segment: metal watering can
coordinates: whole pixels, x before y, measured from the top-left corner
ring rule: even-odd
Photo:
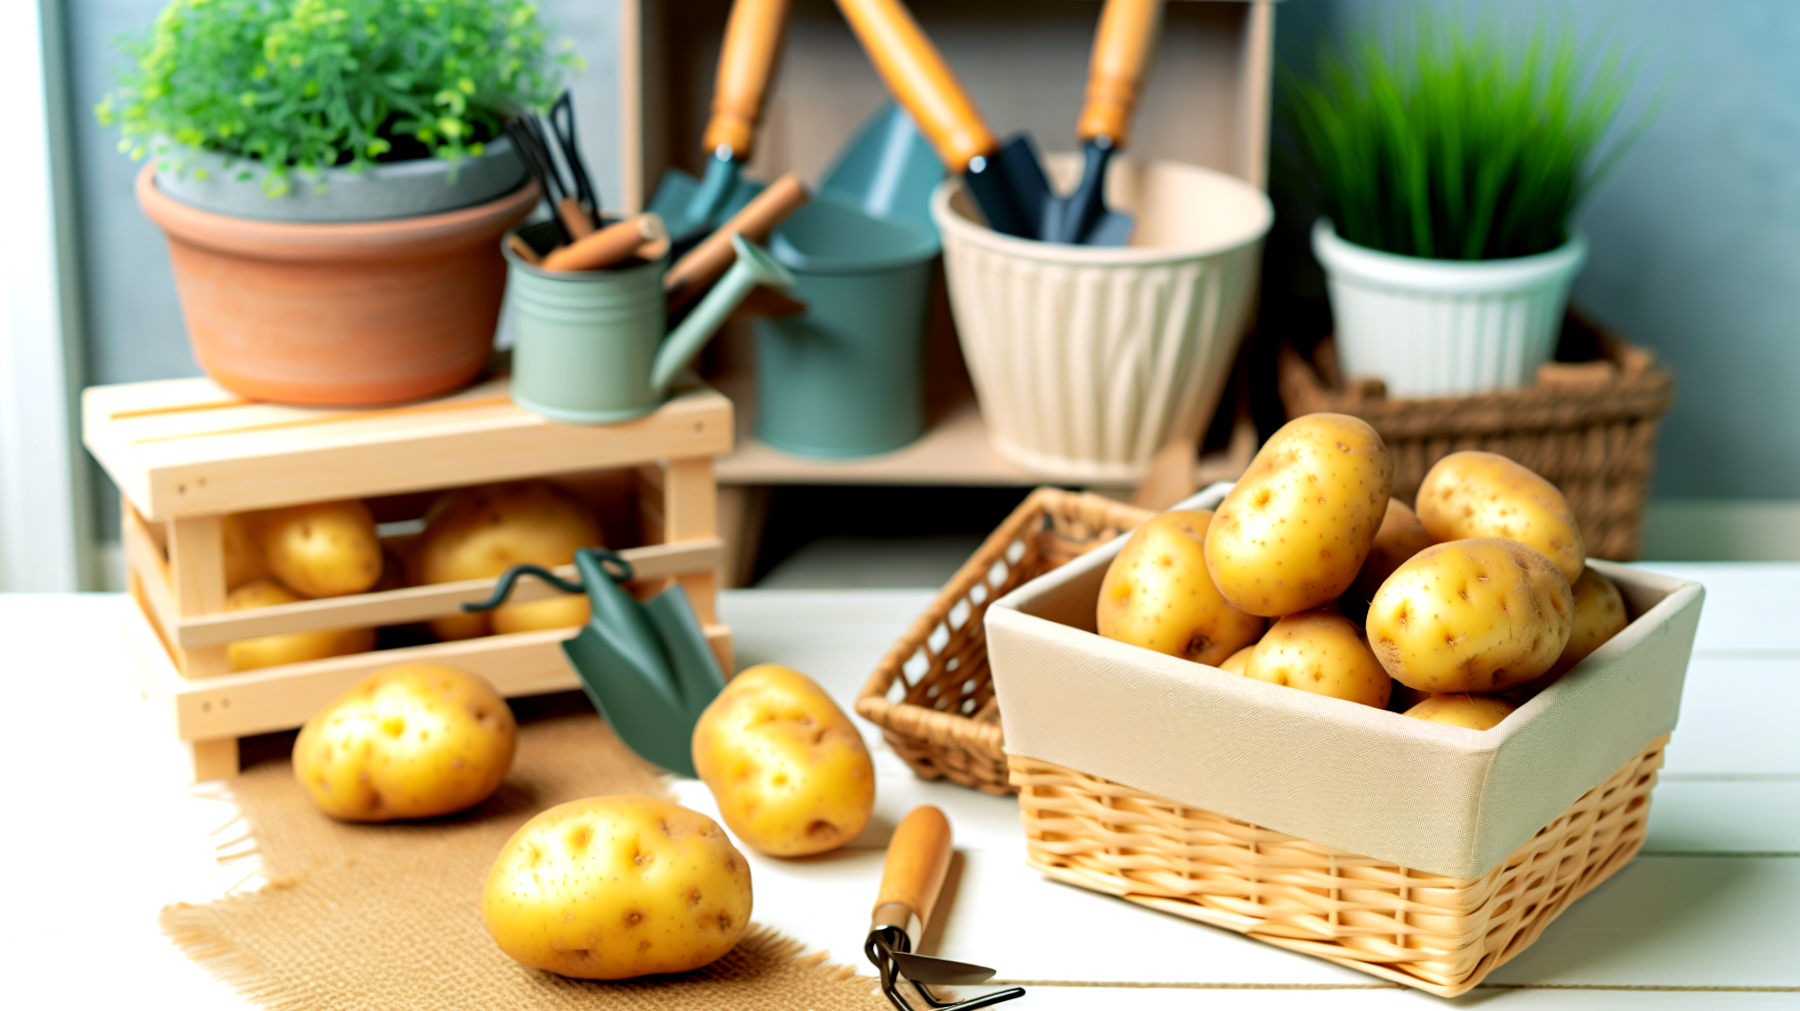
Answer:
[[[733,234],[734,264],[673,332],[668,331],[663,277],[670,265],[668,256],[635,266],[591,271],[549,271],[533,266],[508,247],[502,247],[510,266],[510,290],[516,315],[511,396],[516,405],[557,422],[572,424],[608,424],[630,420],[652,412],[665,400],[672,382],[752,289],[760,285],[786,291],[795,281],[789,271],[757,246]],[[543,251],[554,244],[554,223],[546,222],[519,230],[526,243]]]
[[[538,565],[515,565],[504,573],[489,601],[462,605],[465,612],[483,612],[505,603],[519,577],[533,575],[568,593],[587,593],[592,616],[579,634],[561,645],[587,696],[621,739],[638,755],[666,769],[691,778],[698,778],[691,759],[691,740],[695,724],[708,704],[724,689],[724,675],[684,591],[677,583],[643,604],[623,587],[635,577],[629,561],[602,548],[579,548],[574,556],[580,582],[571,582]]]

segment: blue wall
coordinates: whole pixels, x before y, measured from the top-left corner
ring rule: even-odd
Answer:
[[[1645,49],[1648,58],[1634,99],[1640,108],[1661,85],[1670,87],[1669,99],[1653,129],[1578,215],[1592,246],[1591,261],[1574,288],[1574,300],[1597,319],[1656,352],[1677,373],[1679,401],[1662,426],[1656,492],[1663,496],[1800,498],[1800,4],[1791,0],[1492,0],[1474,5],[1459,0],[1436,4],[1451,11],[1501,9],[1514,15],[1568,18],[1583,37],[1605,27]],[[1372,0],[1290,0],[1280,7],[1277,36],[1281,57],[1300,69],[1312,63],[1320,40],[1380,25],[1403,5]]]

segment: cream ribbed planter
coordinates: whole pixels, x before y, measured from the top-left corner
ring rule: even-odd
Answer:
[[[1113,249],[1043,243],[1001,235],[985,227],[958,180],[946,181],[932,197],[932,214],[942,236],[948,289],[960,338],[994,448],[1005,458],[1046,478],[1074,483],[1135,483],[1147,474],[1151,458],[1164,440],[1213,412],[1254,309],[1262,241],[1273,219],[1272,207],[1263,192],[1232,176],[1178,163],[1117,160],[1108,174],[1108,203],[1137,217],[1133,246]],[[1052,159],[1051,169],[1066,190],[1079,164],[1066,156]]]
[[[1467,395],[1527,385],[1534,381],[1538,366],[1553,356],[1572,281],[1586,260],[1587,244],[1581,236],[1550,252],[1528,257],[1481,261],[1437,260],[1389,254],[1339,239],[1329,221],[1321,219],[1313,228],[1313,249],[1327,275],[1341,368],[1347,376],[1382,378],[1390,396],[1412,398]]]

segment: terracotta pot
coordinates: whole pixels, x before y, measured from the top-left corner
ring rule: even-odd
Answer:
[[[338,224],[275,223],[217,215],[178,203],[158,190],[149,165],[137,177],[138,203],[167,236],[185,321],[197,361],[216,382],[246,397],[296,404],[349,406],[391,403],[445,394],[470,382],[487,364],[507,279],[499,238],[527,215],[540,196],[534,183],[486,204],[441,214],[386,221]]]

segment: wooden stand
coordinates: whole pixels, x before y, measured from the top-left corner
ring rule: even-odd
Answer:
[[[84,443],[122,490],[123,539],[134,611],[127,630],[148,697],[164,708],[190,752],[195,780],[235,774],[239,737],[296,727],[362,676],[394,663],[417,659],[454,665],[483,675],[507,698],[579,687],[559,645],[579,629],[551,629],[405,647],[232,673],[227,660],[228,643],[261,636],[324,629],[405,625],[459,613],[461,604],[488,598],[496,578],[411,587],[227,612],[222,519],[228,514],[309,502],[361,498],[385,521],[416,520],[440,490],[522,478],[553,477],[576,494],[630,511],[631,536],[642,546],[621,549],[645,590],[671,579],[684,587],[726,671],[731,671],[730,631],[716,621],[720,558],[713,459],[732,448],[732,405],[720,393],[694,383],[646,418],[614,426],[560,426],[512,406],[504,377],[439,400],[384,409],[298,408],[245,401],[204,378],[91,388],[84,395]],[[521,581],[512,599],[524,601],[557,594],[537,580]]]

